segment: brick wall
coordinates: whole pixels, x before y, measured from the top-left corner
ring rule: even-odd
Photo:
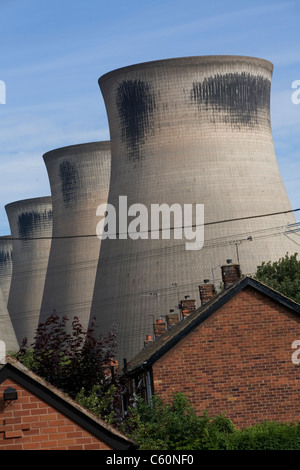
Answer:
[[[0,386],[0,451],[3,450],[110,450],[111,448],[75,423],[64,415],[28,391],[18,384],[11,380],[5,380]],[[6,405],[3,400],[3,391],[9,386],[16,388],[18,392],[18,400]]]
[[[300,376],[300,366],[294,365],[291,358],[294,351],[291,346],[293,341],[300,338],[300,318],[279,304],[260,293],[251,287],[247,287],[239,293],[169,351],[153,365],[154,391],[169,402],[176,391],[185,393],[191,400],[199,414],[206,410],[212,416],[224,412],[239,428],[266,420],[277,420],[283,422],[291,422],[300,421],[300,402],[299,398]]]

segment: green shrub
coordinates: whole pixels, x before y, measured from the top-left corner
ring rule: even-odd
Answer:
[[[113,408],[114,398],[116,392],[116,388],[114,385],[110,385],[110,387],[104,391],[100,385],[94,385],[91,390],[87,392],[82,388],[78,394],[75,399],[79,404],[98,416],[101,417],[110,424],[116,424],[115,422],[116,416]]]
[[[254,425],[242,430],[236,431],[228,437],[228,449],[235,450],[300,450],[300,425],[287,424],[275,422],[265,422],[263,423]]]
[[[174,395],[172,404],[165,404],[162,399],[156,396],[153,397],[151,405],[147,405],[141,398],[137,398],[135,405],[130,411],[129,416],[123,425],[123,430],[133,438],[140,446],[140,450],[183,450],[187,449],[191,450],[208,449],[225,449],[227,444],[227,434],[234,432],[234,427],[230,420],[223,416],[219,416],[212,419],[205,413],[202,417],[197,416],[189,400],[181,392]]]
[[[166,404],[159,398],[154,395],[152,405],[147,405],[141,398],[137,398],[135,406],[131,408],[129,415],[123,424],[123,431],[132,437],[135,442],[139,444],[141,450],[295,450],[300,449],[300,422],[298,425],[269,422],[254,425],[242,430],[236,429],[231,420],[223,415],[219,415],[212,418],[205,413],[201,416],[197,416],[190,402],[184,395],[179,393],[174,395],[172,404]]]

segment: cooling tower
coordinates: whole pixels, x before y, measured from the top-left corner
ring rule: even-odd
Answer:
[[[21,344],[23,339],[27,338],[29,347],[33,341],[38,323],[51,242],[52,230],[52,210],[51,197],[41,197],[39,198],[27,199],[12,203],[5,206],[10,226],[13,243],[13,266],[11,284],[8,302],[8,309],[19,344]]]
[[[130,66],[110,72],[99,78],[99,84],[104,98],[109,122],[112,158],[111,179],[108,203],[116,208],[119,234],[116,239],[108,238],[102,240],[100,259],[97,274],[91,315],[97,317],[101,331],[107,330],[114,321],[119,331],[118,348],[119,359],[130,358],[143,347],[146,334],[153,334],[153,318],[167,314],[186,294],[199,301],[198,286],[205,279],[213,279],[218,288],[221,281],[216,268],[229,258],[240,263],[243,273],[253,274],[262,261],[276,260],[297,247],[286,232],[287,226],[296,222],[279,172],[273,145],[270,120],[270,91],[273,66],[267,60],[237,56],[205,56],[162,60]],[[165,208],[181,209],[181,218],[178,226],[178,211],[169,224],[178,229],[180,224],[185,230],[172,230],[168,240],[168,212],[164,212],[159,231],[150,232],[153,212],[160,204],[166,204]],[[131,215],[127,217],[127,228],[141,223],[142,230],[136,240],[125,233],[127,207]],[[191,227],[199,238],[199,245],[186,245]],[[204,245],[201,249],[201,209],[204,205]],[[145,206],[139,219],[135,210]],[[148,214],[148,233],[144,214]]]
[[[60,148],[49,152],[44,155],[44,159],[47,169],[51,189],[53,212],[53,240],[50,253],[42,305],[40,321],[44,321],[51,313],[55,309],[60,316],[66,315],[71,322],[76,315],[84,328],[88,327],[92,299],[101,241],[96,235],[96,226],[97,222],[96,211],[98,205],[107,203],[111,161],[110,142],[92,142]]]
[[[13,326],[8,312],[5,299],[3,295],[1,287],[0,288],[0,341],[5,342],[6,354],[8,354],[11,352],[16,352],[19,350],[19,346]]]
[[[0,341],[4,341],[6,349],[6,353],[18,351],[19,347],[15,332],[7,308],[7,307],[12,275],[12,243],[11,236],[0,237]]]
[[[4,236],[0,238],[0,287],[2,291],[4,301],[6,306],[7,306],[10,287],[11,283],[12,269],[12,262],[13,264],[12,258],[13,254],[12,253],[12,241],[10,236]]]

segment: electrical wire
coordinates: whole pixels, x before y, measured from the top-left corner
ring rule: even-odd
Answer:
[[[285,235],[286,225],[282,225],[268,228],[231,235],[233,238],[228,240],[228,236],[213,238],[205,241],[201,251],[205,249],[209,249],[239,244],[248,240],[246,239],[242,240],[237,238],[237,237],[253,235],[252,239],[253,241],[257,240],[281,235]],[[103,266],[108,266],[113,264],[131,260],[142,261],[156,257],[162,258],[171,254],[177,254],[186,252],[184,243],[179,243],[170,247],[167,246],[158,248],[154,248],[124,255],[118,255],[107,258],[103,257],[101,262]],[[72,259],[67,261],[68,267],[66,269],[66,262],[49,267],[49,272],[60,273],[71,271],[73,272],[94,269],[96,269],[98,264],[98,258],[77,262],[79,261],[73,261],[73,256]],[[40,276],[38,272],[41,272],[41,277],[45,275],[43,266],[36,269],[32,269],[25,264],[27,263],[22,263],[24,270],[18,270],[14,275],[18,273],[18,277],[22,277],[24,275],[28,275],[30,271],[30,276]],[[273,233],[265,233],[263,232],[276,231]]]
[[[261,214],[250,216],[235,218],[219,220],[220,221],[205,222],[201,224],[193,224],[189,226],[184,226],[170,227],[166,229],[162,228],[155,229],[155,231],[172,230],[176,230],[184,228],[194,228],[202,226],[207,226],[232,222],[254,219],[279,215],[300,211],[300,208],[288,210],[271,213]],[[19,240],[23,241],[34,240],[47,240],[62,239],[83,238],[98,237],[98,234],[87,234],[83,235],[75,235],[57,236],[33,237],[23,237],[1,236],[1,240]],[[153,231],[150,229],[142,231],[138,233],[150,233]],[[124,235],[124,233],[115,232],[116,236]]]
[[[231,235],[235,237],[243,235],[255,234],[257,235],[253,240],[267,238],[273,236],[285,235],[286,236],[298,245],[299,244],[290,238],[286,232],[286,225],[273,227],[240,234]],[[139,303],[143,300],[140,297],[144,295],[149,295],[149,292],[143,292],[141,293],[137,293],[105,298],[100,302],[111,301],[118,303],[130,302]],[[226,237],[220,237],[208,240],[203,248],[210,248],[220,246],[232,245],[247,240],[229,239],[227,235]],[[59,306],[59,308],[67,309],[77,313],[83,310],[91,305],[91,301],[87,301],[74,304],[64,305]],[[169,248],[167,247],[142,252],[143,256],[143,259],[150,258],[149,254],[153,255],[153,251],[158,251],[160,256],[167,251],[182,249],[184,248],[184,244]],[[221,223],[238,220],[243,220],[253,218],[263,217],[299,211],[300,209],[293,210],[285,211],[275,213],[263,214],[256,216],[212,222],[207,224]],[[81,270],[90,269],[97,266],[98,259],[90,260],[90,265],[86,266],[85,267],[86,261],[78,263],[71,263],[71,269],[80,271]],[[175,291],[174,287],[167,287],[159,289],[161,297],[175,297]],[[189,289],[197,289],[199,283],[194,282],[178,285],[177,284],[177,289],[181,291]],[[41,277],[45,275],[44,273],[39,275],[38,272],[43,270],[41,269],[37,269],[30,273],[30,277],[37,276]],[[208,265],[198,265],[198,268],[203,267],[212,269],[217,267],[216,265],[212,266]],[[27,318],[31,316],[31,312],[22,312],[22,317]],[[17,274],[23,275],[26,274],[28,277],[28,271],[24,271]],[[276,233],[265,233],[271,230],[276,230]],[[73,238],[82,238],[82,236],[76,236]],[[120,264],[120,258],[118,255],[117,259]],[[12,240],[12,237],[7,237],[8,240]],[[121,257],[121,259],[128,258],[128,254],[126,257]],[[129,254],[129,258],[134,255],[133,254]],[[222,280],[217,278],[215,282]]]

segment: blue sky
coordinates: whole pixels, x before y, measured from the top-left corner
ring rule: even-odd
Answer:
[[[105,73],[120,67],[151,60],[197,55],[233,54],[260,57],[271,61],[274,65],[271,98],[271,112],[274,144],[279,166],[293,209],[300,208],[300,106],[292,103],[292,82],[300,79],[300,1],[239,1],[153,0],[149,1],[123,0],[53,0],[49,2],[38,0],[0,0],[1,35],[0,46],[0,79],[6,84],[6,104],[0,104],[0,236],[10,233],[4,205],[21,199],[50,195],[49,183],[42,156],[47,151],[64,146],[93,141],[110,139],[104,102],[98,84],[98,78]]]

